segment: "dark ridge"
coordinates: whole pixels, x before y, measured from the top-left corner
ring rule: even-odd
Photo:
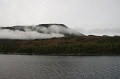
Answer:
[[[23,26],[15,25],[17,26],[5,27],[0,27],[0,29],[5,29],[14,30],[18,29],[22,31],[25,29],[22,29],[26,27],[31,28],[33,26]],[[61,26],[62,26],[66,28],[68,28],[66,25],[62,24],[39,24],[35,26],[43,26],[47,28],[52,25]]]
[[[26,30],[24,30],[25,26],[13,26],[11,27],[1,27],[0,29],[6,29],[16,31],[14,30],[24,31]]]
[[[0,29],[6,29],[13,30],[13,27],[0,27]]]
[[[54,25],[58,26],[62,26],[66,28],[68,28],[66,25],[62,24],[40,24],[36,26],[43,26],[48,28],[49,26]]]

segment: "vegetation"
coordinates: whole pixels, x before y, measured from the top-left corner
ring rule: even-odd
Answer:
[[[120,55],[120,38],[119,36],[113,37],[108,37],[92,36],[83,36],[79,37],[70,37],[60,38],[44,39],[28,40],[7,40],[1,39],[0,42],[0,53],[9,54],[30,54],[47,55]]]

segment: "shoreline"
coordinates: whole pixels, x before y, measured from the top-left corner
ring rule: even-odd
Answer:
[[[109,54],[105,55],[107,54],[101,55],[82,55],[78,54],[80,55],[70,54],[34,54],[22,53],[0,53],[0,54],[7,55],[28,55],[35,56],[33,55],[42,56],[120,56],[119,54]]]

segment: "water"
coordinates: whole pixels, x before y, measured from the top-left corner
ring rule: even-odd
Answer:
[[[21,55],[0,55],[0,79],[120,79],[120,56],[39,56]]]

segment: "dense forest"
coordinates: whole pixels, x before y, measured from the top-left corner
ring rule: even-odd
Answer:
[[[106,37],[102,36],[79,36],[77,37],[68,37],[60,38],[44,39],[27,40],[23,40],[3,39],[0,40],[0,53],[3,54],[21,54],[38,55],[120,55],[120,37],[118,36],[111,37],[105,36]]]

